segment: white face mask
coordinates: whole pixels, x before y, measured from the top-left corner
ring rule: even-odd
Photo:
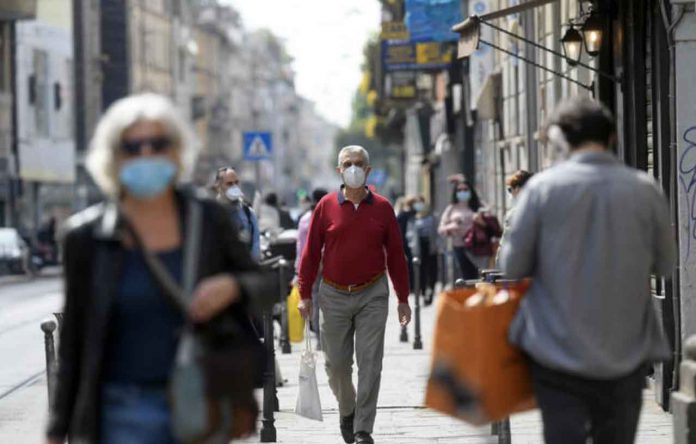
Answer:
[[[358,167],[354,165],[343,171],[342,175],[344,183],[348,188],[360,188],[365,185],[366,174],[364,169]]]
[[[230,201],[234,201],[241,200],[243,197],[243,193],[240,187],[236,185],[230,187],[226,190],[225,195]]]

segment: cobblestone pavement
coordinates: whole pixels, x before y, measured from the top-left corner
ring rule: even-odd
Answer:
[[[425,443],[457,443],[466,444],[499,442],[490,433],[490,427],[474,427],[425,408],[423,404],[425,386],[428,374],[435,307],[423,307],[422,316],[424,350],[414,351],[411,343],[400,343],[396,312],[396,298],[392,297],[387,330],[383,377],[374,436],[376,443],[420,444]],[[296,398],[299,361],[304,344],[293,344],[292,354],[277,354],[283,377],[287,382],[278,391],[280,410],[276,415],[277,442],[301,444],[305,443],[330,444],[343,442],[338,429],[338,414],[336,402],[329,388],[321,354],[318,361],[317,374],[324,416],[324,422],[311,421],[293,414]],[[663,412],[653,400],[653,393],[646,389],[644,405],[637,444],[665,444],[673,442],[671,415]],[[536,411],[514,416],[512,420],[512,443],[517,444],[542,444],[540,415]],[[413,341],[413,323],[409,327],[409,339]],[[243,442],[248,443],[258,442],[259,438],[255,437]]]

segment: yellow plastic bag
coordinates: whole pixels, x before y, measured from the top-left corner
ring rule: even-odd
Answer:
[[[301,298],[300,297],[299,289],[297,286],[293,286],[290,294],[287,299],[288,321],[288,328],[289,340],[292,342],[302,342],[304,339],[305,322],[300,313],[298,307]]]

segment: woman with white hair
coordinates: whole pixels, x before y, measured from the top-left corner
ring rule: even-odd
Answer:
[[[189,130],[167,98],[152,93],[123,98],[111,106],[98,124],[87,159],[87,169],[107,197],[106,202],[73,216],[64,239],[65,302],[63,323],[60,334],[59,367],[47,433],[49,443],[62,443],[67,436],[72,442],[101,443],[174,443],[171,414],[167,400],[167,388],[174,365],[180,333],[185,325],[193,325],[203,336],[232,322],[242,326],[255,295],[274,294],[247,250],[239,240],[226,212],[220,205],[176,185],[193,167],[195,152]],[[182,285],[186,276],[192,275],[190,303],[184,313],[172,303],[172,292],[152,265],[154,260],[176,285]],[[188,236],[196,240],[198,252],[197,265],[197,273],[188,273],[183,260],[189,252]],[[240,408],[249,412],[240,429],[247,432],[253,430],[257,410],[254,401]],[[194,226],[192,213],[200,214],[201,233],[195,236],[188,228]]]

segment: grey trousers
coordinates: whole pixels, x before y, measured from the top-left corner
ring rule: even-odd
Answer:
[[[348,416],[355,411],[354,432],[362,431],[372,433],[375,420],[381,377],[386,322],[388,314],[389,285],[386,276],[364,291],[351,294],[339,291],[322,282],[320,286],[321,337],[329,384],[338,401],[340,416]],[[353,353],[357,357],[358,373],[358,383],[357,394],[352,379]]]

